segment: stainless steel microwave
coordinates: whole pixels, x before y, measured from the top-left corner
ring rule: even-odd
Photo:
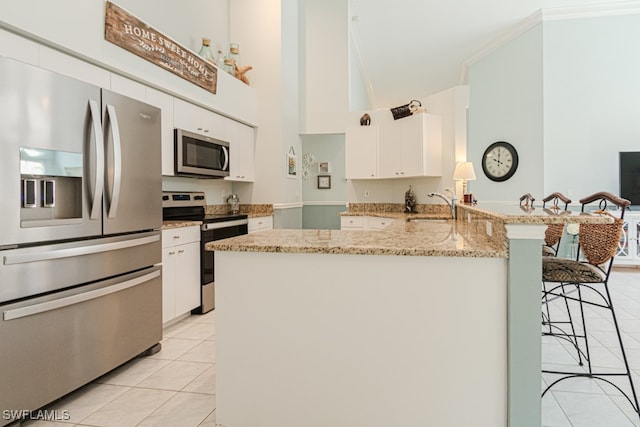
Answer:
[[[174,129],[175,145],[175,175],[215,178],[229,176],[229,156],[230,150],[228,142],[179,129]]]

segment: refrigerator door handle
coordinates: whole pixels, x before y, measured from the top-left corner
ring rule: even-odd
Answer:
[[[110,200],[110,205],[108,211],[108,218],[116,218],[120,195],[122,176],[122,151],[120,135],[116,111],[114,105],[107,105],[107,109],[114,145],[114,180],[112,192]]]
[[[76,247],[38,252],[19,254],[9,254],[4,256],[3,265],[11,265],[35,262],[47,261],[57,259],[87,255],[127,248],[144,245],[156,242],[160,240],[160,235],[156,234],[155,235],[133,239],[106,243],[89,246],[84,245]]]
[[[227,148],[227,147],[222,146],[222,149],[225,155],[225,160],[224,164],[222,168],[223,171],[227,171],[228,170],[229,162],[229,152]]]
[[[98,219],[101,213],[101,207],[102,195],[104,187],[104,167],[105,163],[104,154],[104,138],[100,121],[100,112],[98,104],[95,100],[91,99],[89,101],[92,125],[94,132],[96,155],[96,167],[95,184],[93,192],[93,197],[90,215],[90,219]]]
[[[94,299],[130,288],[149,281],[160,276],[160,269],[139,277],[135,278],[110,286],[70,296],[57,299],[10,310],[4,311],[2,320],[7,321],[21,318],[46,312]]]

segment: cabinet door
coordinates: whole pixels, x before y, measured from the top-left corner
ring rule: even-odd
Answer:
[[[111,73],[104,69],[53,49],[45,46],[40,46],[40,67],[103,88],[109,88],[111,80]]]
[[[345,142],[346,179],[369,179],[378,177],[378,152],[379,130],[377,126],[354,126],[346,129]]]
[[[405,118],[398,120],[399,130],[399,144],[400,172],[402,176],[414,177],[423,175],[424,139],[422,114]]]
[[[225,129],[226,123],[228,119],[213,112],[206,110],[202,109],[201,113],[202,115],[202,133],[207,136],[218,139],[228,141],[226,137]]]
[[[202,109],[196,105],[180,100],[182,99],[174,98],[174,127],[196,133],[204,134],[202,124]]]
[[[230,175],[224,179],[234,181],[254,182],[254,133],[253,128],[231,120],[226,123],[226,138],[230,144]]]
[[[149,104],[161,109],[161,136],[162,158],[162,175],[171,176],[175,175],[174,161],[174,98],[167,94],[151,88],[147,88],[147,92],[146,99]]]
[[[163,247],[162,258],[162,290],[163,324],[171,320],[176,317],[175,304],[175,290],[176,262],[177,254],[175,246]]]
[[[383,178],[398,178],[403,176],[402,172],[401,157],[401,121],[406,120],[406,117],[380,126],[380,133],[378,155],[378,177]]]
[[[181,315],[188,312],[200,305],[200,242],[192,243],[181,245],[175,247],[176,253],[176,268],[175,291],[175,315]]]
[[[110,87],[112,91],[140,101],[142,102],[146,102],[146,86],[137,82],[113,73],[111,73],[111,85]]]

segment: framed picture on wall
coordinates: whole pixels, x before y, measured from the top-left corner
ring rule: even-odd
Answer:
[[[317,178],[317,188],[320,189],[330,189],[331,187],[331,176],[329,175],[318,175]]]
[[[296,156],[295,151],[293,147],[290,147],[290,148],[287,154],[287,161],[286,159],[287,167],[287,177],[295,179],[297,177],[297,173]]]
[[[329,162],[319,162],[318,165],[318,173],[322,173],[326,174],[331,172]]]

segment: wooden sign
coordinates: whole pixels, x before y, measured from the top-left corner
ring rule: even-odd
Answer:
[[[164,35],[113,3],[107,1],[105,17],[105,39],[110,42],[155,64],[215,94],[217,87],[217,69],[213,64]]]

